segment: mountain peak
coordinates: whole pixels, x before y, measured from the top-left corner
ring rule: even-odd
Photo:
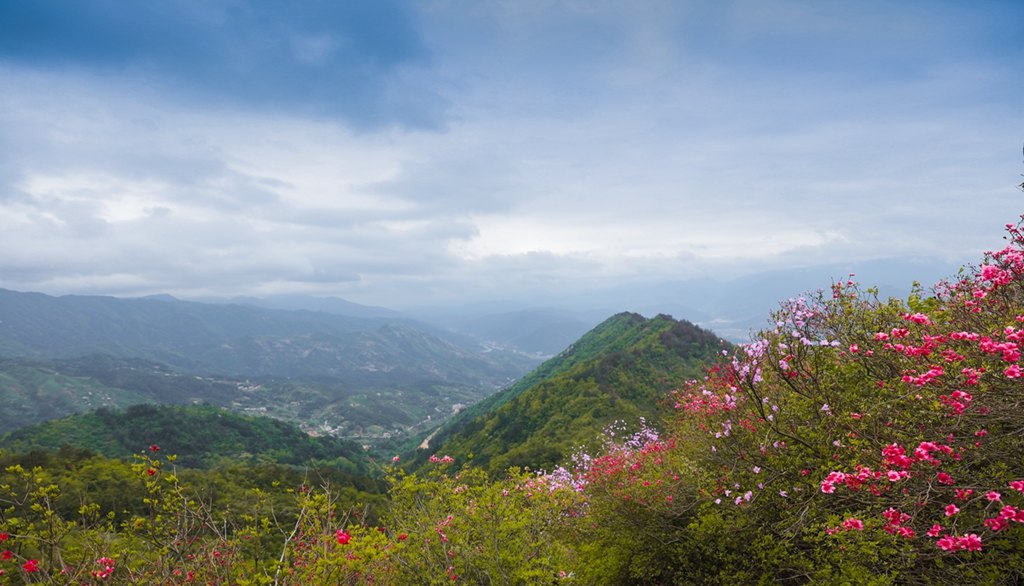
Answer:
[[[562,352],[510,387],[468,409],[439,430],[430,443],[431,451],[417,454],[417,461],[424,460],[433,452],[454,456],[459,463],[472,462],[496,474],[511,466],[554,467],[581,445],[595,441],[603,429],[618,420],[634,426],[642,417],[653,421],[658,417],[657,405],[669,390],[698,375],[703,364],[727,345],[714,334],[691,323],[664,314],[648,319],[637,313],[624,312],[609,317]]]

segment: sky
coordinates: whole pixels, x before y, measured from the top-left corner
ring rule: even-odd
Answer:
[[[22,291],[133,296],[166,293],[186,298],[309,294],[397,308],[501,299],[526,306],[601,290],[700,279],[728,280],[764,271],[914,259],[951,271],[1001,244],[1002,227],[1024,212],[1020,189],[1024,135],[1024,2],[723,0],[698,1],[252,0],[10,0],[0,3],[0,287]]]

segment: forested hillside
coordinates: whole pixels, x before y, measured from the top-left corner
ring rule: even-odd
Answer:
[[[49,421],[0,435],[0,449],[9,452],[25,452],[35,450],[57,450],[66,446],[86,450],[108,458],[129,458],[144,446],[157,445],[167,452],[176,455],[178,464],[189,467],[206,468],[225,463],[243,464],[268,463],[299,465],[316,462],[354,473],[367,474],[369,470],[367,455],[358,444],[331,437],[311,437],[293,425],[266,417],[244,417],[213,406],[134,405],[123,411],[105,408],[89,413]]]
[[[0,400],[4,407],[0,412],[0,433],[34,423],[102,407],[113,406],[123,407],[152,401],[151,397],[144,393],[110,385],[91,377],[84,377],[60,371],[45,363],[38,361],[8,358],[0,358]]]
[[[698,375],[703,364],[729,345],[721,341],[712,333],[701,329],[688,322],[661,315],[648,319],[637,314],[623,313],[609,318],[556,357],[548,361],[509,388],[479,403],[443,427],[430,439],[430,449],[420,452],[418,461],[422,463],[431,452],[445,453],[461,464],[470,463],[499,474],[512,465],[551,469],[578,448],[597,441],[603,429],[619,420],[635,428],[641,418],[655,419],[658,415],[658,405],[669,390]]]

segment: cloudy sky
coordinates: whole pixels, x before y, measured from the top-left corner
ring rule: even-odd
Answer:
[[[700,277],[724,279],[766,269],[913,257],[953,267],[1001,244],[1001,227],[1023,212],[1021,146],[1024,141],[1024,5],[1018,1],[839,1],[769,0],[632,2],[524,0],[482,1],[10,0],[0,3],[0,287],[25,291],[197,297],[306,293],[394,307],[502,297],[530,301],[551,293]]]

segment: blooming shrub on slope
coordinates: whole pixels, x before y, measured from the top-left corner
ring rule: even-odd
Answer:
[[[835,284],[830,292],[791,299],[774,315],[774,327],[759,333],[754,341],[710,370],[705,378],[674,392],[667,433],[649,446],[671,445],[670,454],[658,454],[664,460],[671,459],[697,495],[700,510],[685,527],[676,527],[661,540],[693,541],[703,531],[712,531],[719,548],[700,546],[708,565],[720,564],[718,579],[726,580],[738,551],[760,570],[737,579],[813,581],[837,578],[875,583],[1013,583],[1024,578],[1024,424],[1024,372],[1020,365],[1024,333],[1024,239],[1020,226],[1009,225],[1009,245],[986,255],[981,267],[964,269],[957,280],[938,284],[935,295],[924,300],[918,292],[906,302],[879,300],[875,291],[861,289],[851,280]],[[647,465],[644,448],[614,463],[619,471]],[[587,493],[619,488],[622,481],[592,478]],[[624,494],[635,502],[646,497],[650,507],[666,505],[653,489],[647,497]],[[693,504],[680,500],[678,510],[692,510]]]

